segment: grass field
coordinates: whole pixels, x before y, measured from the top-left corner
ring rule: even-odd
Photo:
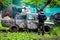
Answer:
[[[45,34],[43,37],[42,34],[38,35],[37,33],[33,32],[25,32],[27,31],[21,32],[13,32],[13,33],[6,30],[9,30],[9,28],[3,27],[1,24],[1,20],[0,23],[0,30],[3,30],[3,29],[7,31],[8,32],[2,32],[0,31],[0,40],[38,40],[42,38],[52,38],[59,37],[60,39],[60,27],[58,26],[53,26],[53,28],[51,28],[51,30],[50,34]]]

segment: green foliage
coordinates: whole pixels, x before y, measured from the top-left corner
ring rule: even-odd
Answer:
[[[50,4],[48,5],[51,7],[60,7],[60,0],[52,0]]]
[[[3,5],[6,6],[12,3],[12,0],[2,0]]]
[[[12,3],[12,0],[2,0],[3,7],[1,8],[3,9]]]
[[[3,5],[1,1],[0,4],[0,11],[3,10]]]
[[[42,4],[46,3],[46,0],[22,0],[22,3],[26,4],[26,3],[30,5],[35,5],[37,8],[41,6],[39,5],[44,5]]]
[[[36,6],[37,8],[42,6],[43,5],[48,1],[46,0],[22,0],[22,3],[26,4],[26,3],[30,5],[31,5],[31,4]],[[51,7],[60,7],[60,0],[51,0],[51,3],[48,5]]]
[[[23,32],[22,34],[21,32],[19,33],[20,32],[12,33],[11,32],[5,33],[1,32],[0,35],[1,33],[0,38],[1,40],[5,40],[3,39],[8,40],[32,40],[36,39],[37,40],[41,38],[41,35],[39,35],[31,33]]]

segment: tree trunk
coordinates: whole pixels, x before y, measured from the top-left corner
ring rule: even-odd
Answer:
[[[36,10],[38,14],[37,4],[37,0],[36,2]]]
[[[41,9],[44,9],[47,5],[51,3],[52,0],[48,0],[45,4]]]
[[[43,7],[40,9],[44,9],[47,5],[51,3],[52,0],[47,0],[47,1]],[[39,11],[37,7],[37,0],[36,2],[36,6],[37,14]]]

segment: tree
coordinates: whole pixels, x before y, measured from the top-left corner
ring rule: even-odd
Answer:
[[[1,1],[0,4],[0,12],[3,8],[3,5]]]
[[[50,4],[52,0],[47,0],[47,1],[41,9],[44,9],[46,6]]]
[[[31,5],[35,5],[36,9],[42,4],[46,2],[46,0],[22,0],[23,3],[28,3],[29,5],[33,4]]]
[[[60,7],[60,0],[52,0],[50,4],[48,5],[51,7]]]
[[[39,7],[41,6],[39,5],[43,5],[43,7],[41,7],[41,9],[43,9],[52,1],[50,0],[22,0],[23,3],[27,3],[31,5],[31,4],[34,5],[35,5],[37,11],[38,7]],[[40,8],[39,8],[39,9],[40,9]]]
[[[0,10],[2,10],[6,7],[12,3],[12,0],[2,0],[0,3],[1,9]]]
[[[12,3],[12,0],[2,0],[3,5],[6,6]]]

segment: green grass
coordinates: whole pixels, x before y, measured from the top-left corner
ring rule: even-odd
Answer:
[[[0,39],[2,39],[3,38],[3,40],[4,40],[4,38],[6,38],[6,40],[10,39],[9,40],[13,40],[14,39],[14,40],[33,40],[33,39],[37,39],[37,40],[41,38],[41,35],[33,34],[33,33],[27,33],[27,32],[16,32],[16,33],[11,33],[11,32],[8,32],[5,36],[4,33],[2,34],[2,33],[0,33],[1,34],[1,38]],[[6,37],[5,37],[6,36]]]
[[[45,34],[43,37],[41,34],[39,36],[37,33],[29,32],[24,31],[26,32],[12,32],[14,33],[9,32],[3,33],[5,32],[0,32],[0,40],[34,40],[34,39],[38,40],[42,38],[52,38],[59,37],[60,39],[60,26],[53,26],[53,28],[51,28],[51,32],[49,36],[49,34]],[[1,24],[1,20],[0,23],[0,30],[6,29],[4,30],[9,30],[9,28],[3,27]]]

